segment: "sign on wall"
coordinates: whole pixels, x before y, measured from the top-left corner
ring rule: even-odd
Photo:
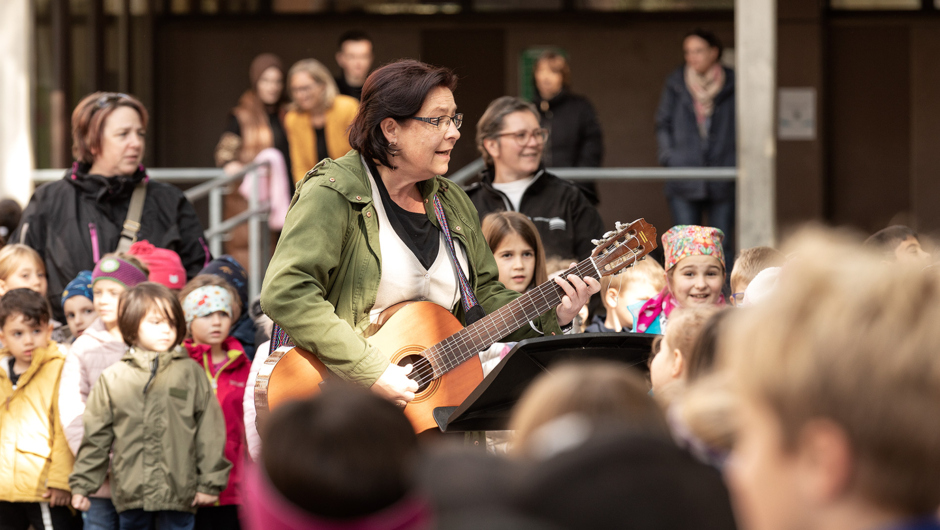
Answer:
[[[815,140],[817,136],[816,127],[816,89],[811,87],[803,87],[799,88],[780,88],[778,92],[778,140]]]

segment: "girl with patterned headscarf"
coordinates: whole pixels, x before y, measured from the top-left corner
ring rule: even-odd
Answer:
[[[672,311],[677,308],[710,305],[725,305],[725,300],[721,291],[725,281],[726,270],[724,253],[722,245],[724,234],[720,229],[695,225],[677,225],[663,234],[662,239],[665,255],[666,287],[655,297],[645,302],[639,302],[628,307],[636,324],[635,331],[639,333],[662,334]]]

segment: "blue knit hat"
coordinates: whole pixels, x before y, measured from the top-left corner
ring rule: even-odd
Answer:
[[[92,282],[92,272],[87,270],[83,270],[72,280],[68,283],[62,294],[61,302],[63,305],[70,298],[76,296],[83,296],[93,301]]]
[[[200,271],[199,274],[210,274],[220,277],[237,290],[240,299],[242,307],[248,307],[248,279],[246,270],[231,255],[225,255],[213,260]]]

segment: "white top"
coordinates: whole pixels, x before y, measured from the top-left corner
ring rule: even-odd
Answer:
[[[430,268],[425,269],[421,263],[391,225],[373,176],[369,172],[372,194],[379,227],[379,238],[381,253],[381,276],[375,304],[370,313],[370,321],[376,323],[382,311],[396,304],[407,301],[431,301],[451,311],[460,301],[460,294],[456,270],[448,253],[446,240],[441,232],[438,254]],[[459,242],[454,240],[458,259],[465,272],[469,271],[466,253]]]
[[[510,200],[513,211],[519,211],[519,207],[521,202],[522,197],[527,188],[533,183],[538,175],[506,183],[498,183],[494,182],[492,185],[495,189],[505,194]]]

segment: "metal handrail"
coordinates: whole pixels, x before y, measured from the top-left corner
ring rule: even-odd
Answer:
[[[619,168],[599,168],[575,167],[573,168],[547,168],[547,171],[559,177],[571,180],[737,180],[737,169],[733,167],[663,167]],[[478,158],[466,166],[456,171],[448,178],[458,184],[462,184],[480,172],[485,167],[482,158]]]
[[[147,173],[150,178],[154,180],[175,183],[191,183],[195,182],[200,183],[225,175],[224,171],[220,168],[147,168]],[[60,169],[39,169],[32,172],[32,181],[37,184],[55,181],[62,179],[66,171],[65,167]]]

